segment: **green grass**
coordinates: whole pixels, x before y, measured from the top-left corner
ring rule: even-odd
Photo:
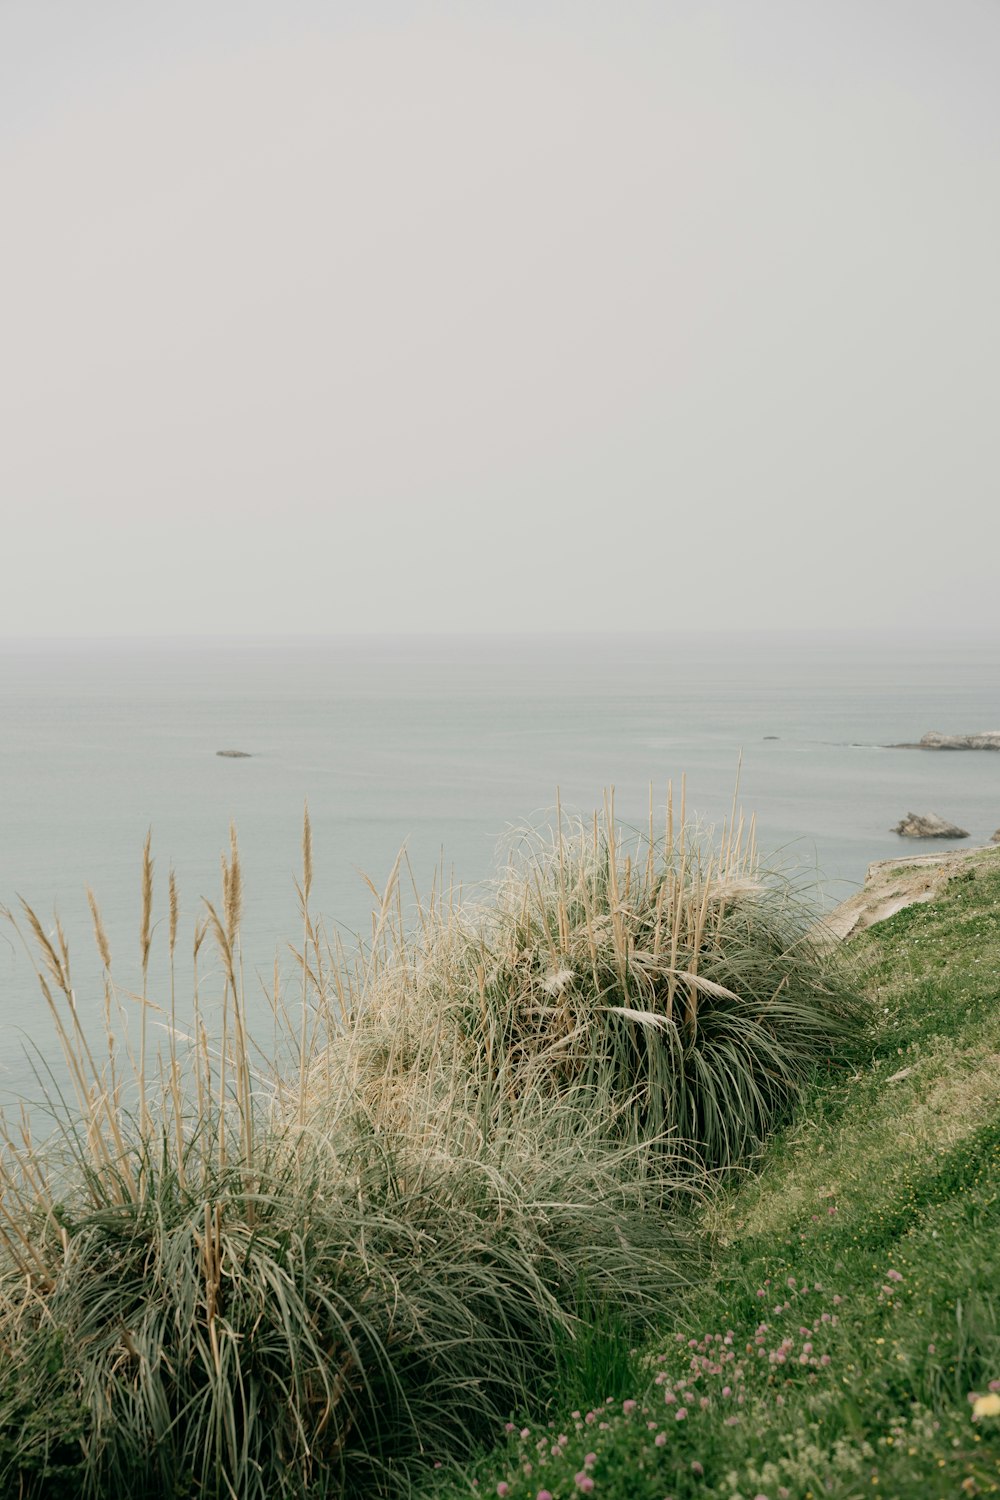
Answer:
[[[851,1500],[871,1494],[906,1500],[1000,1492],[1000,1416],[972,1420],[972,1399],[1000,1381],[1000,856],[987,855],[969,878],[953,881],[939,901],[907,909],[854,942],[875,1016],[867,1059],[849,1079],[817,1080],[756,1171],[707,1207],[702,1225],[716,1246],[714,1274],[679,1300],[661,1335],[641,1351],[646,1362],[627,1394],[593,1384],[585,1401],[563,1399],[560,1390],[515,1417],[515,1430],[470,1468],[428,1476],[426,1493],[442,1497],[502,1493],[519,1500],[547,1491],[557,1500],[586,1493],[622,1500],[710,1496],[717,1500]]]

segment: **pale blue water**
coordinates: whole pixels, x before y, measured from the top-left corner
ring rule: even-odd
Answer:
[[[137,969],[140,848],[152,826],[160,913],[165,915],[166,869],[177,871],[188,924],[200,896],[218,894],[218,861],[232,819],[238,824],[247,886],[245,948],[248,970],[270,975],[275,949],[298,937],[293,879],[298,871],[302,803],[309,798],[315,844],[315,908],[350,932],[365,926],[371,901],[357,870],[383,882],[403,841],[424,887],[440,857],[468,885],[487,877],[504,830],[553,806],[558,785],[564,805],[588,812],[614,782],[621,816],[644,825],[650,780],[661,802],[668,779],[687,773],[689,807],[713,822],[727,817],[741,751],[743,806],[757,813],[761,845],[822,880],[825,901],[840,899],[862,880],[868,862],[921,848],[887,831],[908,810],[941,812],[984,843],[1000,824],[1000,754],[924,754],[876,748],[934,728],[953,733],[1000,727],[1000,636],[989,641],[746,634],[610,638],[109,643],[0,643],[0,903],[12,907],[20,894],[46,916],[57,905],[68,933],[81,1015],[97,1020],[100,1001],[84,885],[98,891],[121,982],[133,983]],[[27,1037],[61,1077],[51,1032],[27,964],[7,933],[0,946],[0,1102],[37,1091],[22,1051]],[[252,760],[221,760],[214,752],[231,746],[252,752]],[[263,1022],[266,1006],[251,980],[251,1003]]]

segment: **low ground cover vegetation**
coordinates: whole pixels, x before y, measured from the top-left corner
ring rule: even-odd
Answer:
[[[700,1224],[714,1246],[714,1273],[678,1297],[660,1337],[632,1351],[629,1378],[608,1391],[592,1385],[588,1400],[567,1402],[554,1387],[548,1404],[517,1412],[494,1450],[457,1474],[446,1465],[427,1478],[426,1493],[445,1498],[472,1494],[564,1500],[586,1493],[618,1500],[711,1497],[715,1500],[852,1500],[864,1494],[906,1499],[1000,1493],[1000,952],[1000,856],[988,854],[932,904],[907,908],[852,944],[873,1015],[867,1057],[848,1077],[819,1076],[753,1173],[706,1205]]]

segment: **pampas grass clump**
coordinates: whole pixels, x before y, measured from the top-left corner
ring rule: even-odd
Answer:
[[[413,936],[397,916],[379,928],[375,959],[356,979],[350,1003],[357,1022],[350,1036],[356,1084],[383,1118],[402,1118],[417,1098],[425,1112],[435,1096],[446,1119],[455,1079],[481,1100],[586,1097],[589,1114],[607,1138],[652,1145],[707,1171],[732,1168],[752,1158],[817,1068],[834,1064],[854,1047],[864,1017],[847,975],[832,950],[815,942],[815,913],[786,880],[761,868],[751,827],[735,816],[714,848],[668,806],[664,832],[631,836],[616,823],[610,798],[601,817],[573,825],[559,816],[551,835],[521,835],[489,897],[475,906],[432,901]],[[330,1052],[313,1064],[312,1087],[324,1092]]]
[[[302,887],[301,1016],[288,1016],[275,986],[273,1002],[299,1066],[268,1074],[256,1060],[246,1022],[241,956],[242,878],[235,839],[224,863],[221,901],[206,906],[191,935],[195,977],[191,1022],[176,1022],[174,954],[181,937],[177,885],[168,882],[169,997],[149,977],[156,926],[149,841],[143,855],[138,1042],[123,1039],[109,944],[95,899],[90,904],[105,980],[106,1037],[96,1048],[81,1027],[65,937],[26,906],[18,923],[65,1054],[71,1096],[49,1102],[58,1130],[39,1144],[27,1119],[4,1123],[0,1140],[0,1491],[25,1497],[200,1496],[232,1500],[405,1492],[413,1466],[463,1451],[518,1403],[526,1403],[572,1342],[578,1307],[601,1308],[634,1336],[663,1316],[691,1255],[682,1226],[650,1209],[681,1190],[671,1158],[595,1113],[587,1080],[565,1079],[555,1100],[544,1071],[532,1079],[513,1050],[509,1077],[495,1050],[504,1040],[488,1014],[480,1041],[458,1047],[450,1009],[423,1012],[414,1045],[377,1038],[387,996],[414,964],[442,979],[442,970],[407,946],[397,880],[381,900],[370,945],[351,963],[324,943],[310,912],[311,836],[306,820]],[[198,961],[207,940],[219,953],[221,1037],[209,1038]],[[148,1016],[154,1005],[170,1017],[165,1051],[153,1048]],[[433,904],[422,930],[449,946],[453,927]]]
[[[65,1056],[71,1096],[50,1102],[57,1133],[38,1144],[27,1118],[0,1127],[0,1489],[23,1497],[194,1496],[231,1500],[405,1493],[415,1466],[463,1453],[515,1406],[539,1400],[547,1373],[565,1369],[582,1308],[630,1338],[664,1317],[692,1256],[682,1210],[707,1174],[749,1160],[817,1066],[832,1063],[850,1047],[860,1015],[829,954],[812,946],[809,915],[786,885],[760,871],[751,829],[733,819],[716,848],[696,839],[669,803],[663,832],[627,837],[608,802],[603,818],[520,839],[488,900],[464,905],[442,889],[407,911],[399,864],[378,902],[370,940],[351,957],[325,939],[310,910],[312,843],[304,823],[299,1013],[286,1011],[276,977],[271,999],[283,1034],[281,1067],[260,1064],[248,1033],[241,958],[242,876],[235,836],[222,866],[222,899],[206,904],[190,936],[195,984],[189,1021],[177,1023],[174,958],[182,937],[177,883],[167,883],[168,993],[160,994],[149,959],[157,927],[149,840],[142,855],[139,994],[120,990],[96,898],[88,897],[104,978],[105,1038],[95,1048],[81,1026],[64,933],[25,907],[18,923]],[[212,996],[198,966],[206,942],[219,956]],[[131,1039],[120,1012],[124,995],[140,1009]],[[153,1047],[150,1016],[167,1020],[165,1049]],[[221,1036],[208,1036],[206,998],[221,1014]]]

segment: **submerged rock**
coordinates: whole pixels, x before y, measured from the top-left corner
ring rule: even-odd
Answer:
[[[216,752],[217,756],[228,758],[251,758],[251,753],[236,749],[224,749]]]
[[[916,838],[968,838],[970,833],[948,822],[936,814],[919,815],[910,812],[891,830],[903,837]]]

